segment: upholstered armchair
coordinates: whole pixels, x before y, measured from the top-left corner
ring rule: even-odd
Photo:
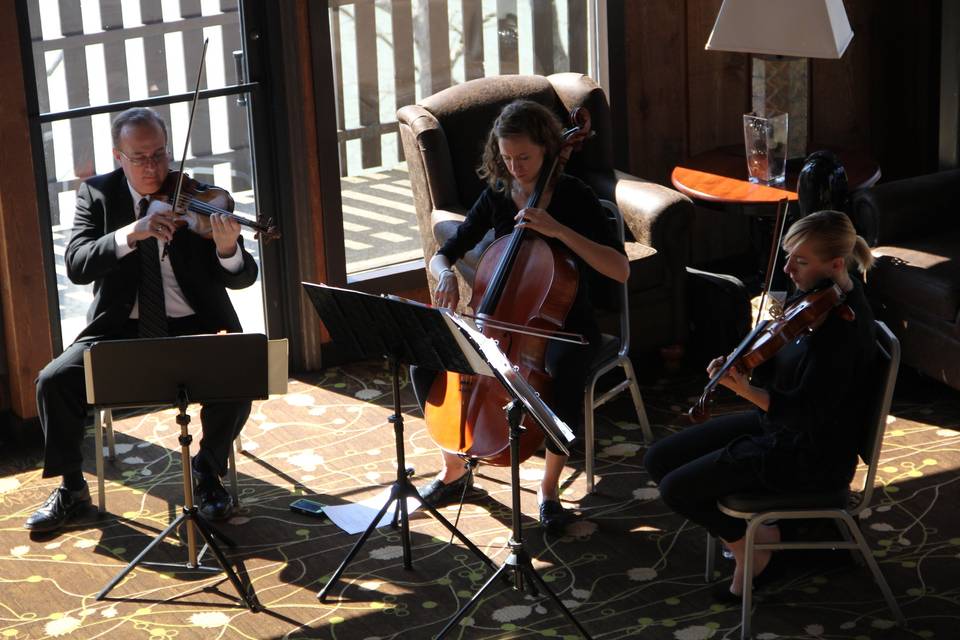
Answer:
[[[454,86],[398,111],[399,125],[410,176],[424,254],[427,262],[455,229],[484,187],[476,172],[489,129],[502,107],[517,98],[533,100],[552,108],[566,124],[571,110],[584,105],[591,115],[595,136],[570,158],[565,171],[587,182],[600,198],[616,202],[627,228],[626,250],[631,262],[629,289],[632,350],[648,350],[667,345],[682,344],[686,338],[685,272],[689,251],[689,232],[693,204],[683,195],[671,189],[616,171],[613,166],[613,136],[609,107],[603,91],[591,78],[575,73],[559,73],[548,77],[512,75],[482,78]],[[460,277],[462,305],[470,300],[470,288],[480,254],[492,240],[492,231],[484,241],[456,265]],[[601,324],[605,331],[617,322],[615,316]],[[431,293],[437,285],[432,276],[427,274]]]
[[[960,389],[960,218],[957,214],[957,204],[960,200],[960,169],[884,183],[856,192],[852,199],[852,219],[858,231],[869,243],[878,257],[875,267],[867,275],[866,293],[877,316],[891,328],[902,344],[902,362],[956,389]]]

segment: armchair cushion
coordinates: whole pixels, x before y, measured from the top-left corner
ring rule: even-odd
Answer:
[[[960,169],[910,178],[883,184],[856,192],[853,201],[853,215],[858,231],[871,246],[884,245],[899,245],[906,241],[935,236],[949,230],[960,229],[960,218],[957,214],[960,200]]]
[[[874,269],[867,275],[870,288],[883,292],[884,297],[952,324],[960,320],[960,232],[941,236],[877,247],[874,251],[878,256]]]
[[[960,169],[891,182],[856,192],[852,200],[852,219],[858,231],[871,245],[878,258],[874,268],[867,275],[866,292],[877,316],[888,324],[903,344],[903,363],[960,390],[960,217],[957,204],[960,200]]]

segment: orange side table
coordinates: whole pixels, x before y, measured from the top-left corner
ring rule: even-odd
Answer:
[[[789,163],[784,183],[777,187],[748,182],[744,148],[741,144],[716,149],[696,155],[675,167],[671,175],[671,180],[675,188],[691,198],[702,201],[725,204],[754,205],[774,204],[785,197],[792,201],[797,201],[796,185],[801,164]],[[881,173],[879,165],[870,157],[864,153],[856,151],[833,150],[845,169],[850,191],[871,186],[879,180]],[[811,144],[811,149],[823,148]]]

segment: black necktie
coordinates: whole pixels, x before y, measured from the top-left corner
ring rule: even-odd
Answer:
[[[137,242],[140,256],[140,277],[138,293],[139,309],[139,336],[144,338],[163,337],[167,335],[167,319],[165,308],[164,292],[161,272],[158,242],[156,238],[152,237]],[[149,204],[148,198],[142,198],[139,204],[139,218],[144,216]]]

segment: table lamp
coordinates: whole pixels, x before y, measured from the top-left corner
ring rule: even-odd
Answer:
[[[711,50],[752,53],[752,107],[755,115],[766,118],[785,112],[789,117],[787,152],[790,158],[804,157],[806,153],[808,109],[808,62],[805,57],[840,59],[853,36],[842,0],[724,0],[705,48]]]

